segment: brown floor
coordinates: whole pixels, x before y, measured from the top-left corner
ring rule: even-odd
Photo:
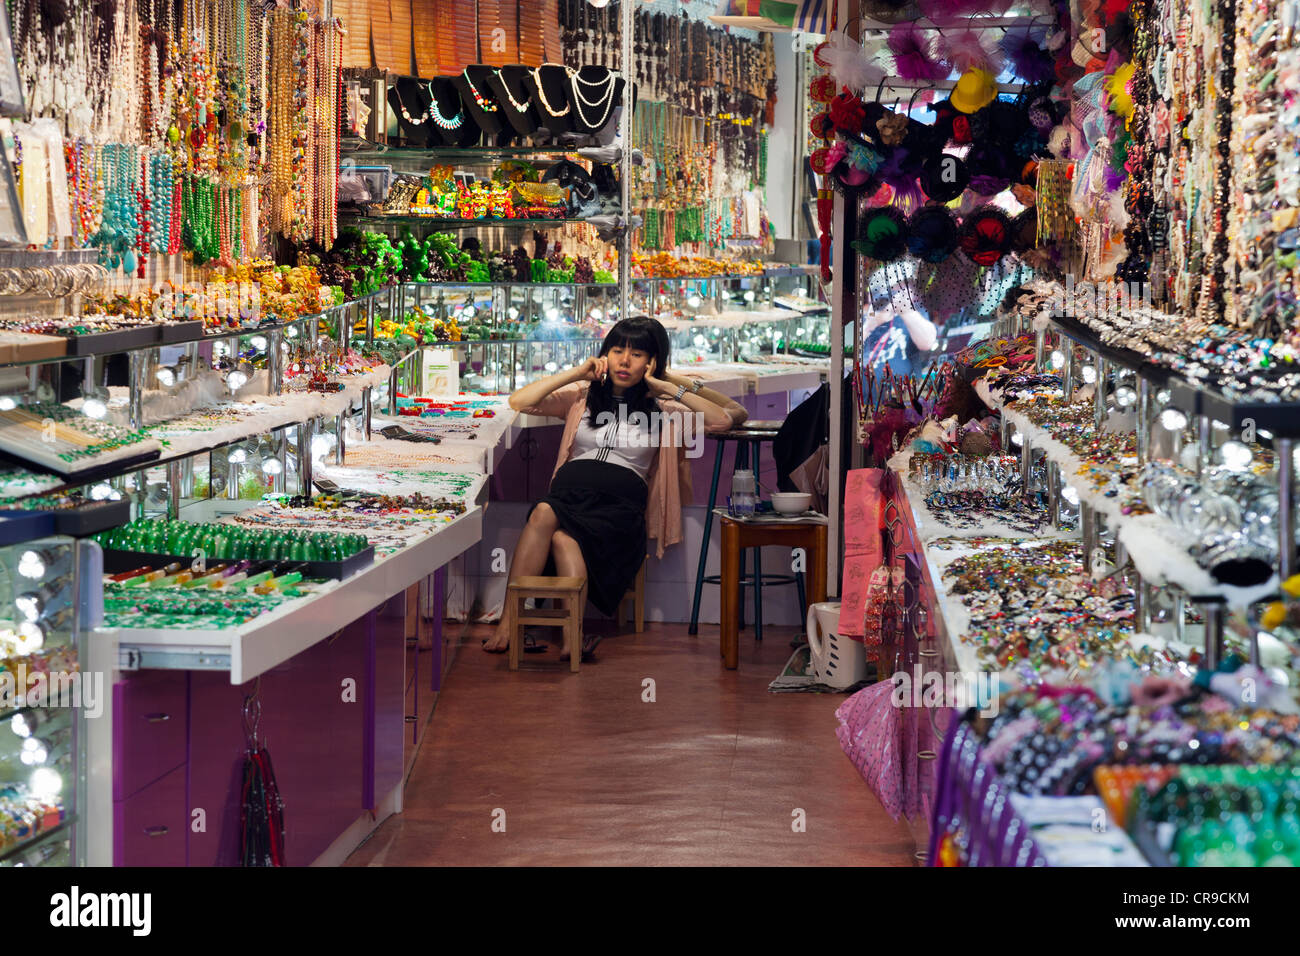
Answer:
[[[597,651],[599,659],[574,675],[550,653],[524,656],[519,673],[509,673],[505,656],[483,654],[478,645],[486,625],[466,631],[407,783],[404,813],[389,819],[347,862],[357,865],[912,865],[914,847],[908,827],[889,818],[837,744],[834,712],[843,695],[773,694],[766,689],[791,652],[789,628],[767,628],[761,646],[742,631],[740,670],[727,673],[719,663],[717,626],[703,625],[697,638],[687,635],[685,624],[650,625],[644,634],[609,638]],[[804,810],[806,832],[792,831],[795,809]],[[654,680],[655,703],[642,701],[645,680]],[[494,811],[504,811],[505,832],[493,832]]]

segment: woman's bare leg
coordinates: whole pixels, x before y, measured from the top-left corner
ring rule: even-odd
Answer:
[[[558,527],[556,515],[548,503],[540,502],[533,510],[521,534],[513,556],[507,580],[512,581],[519,577],[540,575],[545,568],[547,558],[552,549],[552,538]],[[512,614],[507,591],[506,602],[496,633],[483,645],[485,650],[491,652],[502,652],[508,648]]]
[[[562,530],[556,530],[552,537],[551,552],[554,557],[558,576],[565,577],[579,577],[585,579],[587,575],[587,568],[578,542],[570,535]],[[565,641],[560,654],[561,659],[567,659],[572,650],[566,633]],[[577,653],[581,653],[580,647]]]

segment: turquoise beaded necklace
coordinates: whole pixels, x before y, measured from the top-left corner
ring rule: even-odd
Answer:
[[[125,144],[106,144],[103,148],[100,160],[105,192],[103,217],[100,229],[92,239],[92,244],[100,248],[100,262],[110,269],[122,268],[128,274],[136,271],[138,260],[135,246],[141,234],[139,186],[141,165],[137,146]]]

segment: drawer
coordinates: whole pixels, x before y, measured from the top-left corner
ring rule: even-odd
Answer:
[[[115,684],[113,689],[114,763],[113,799],[125,799],[186,762],[188,710],[188,682],[186,673],[177,671],[140,671]]]
[[[180,767],[125,799],[114,802],[114,866],[158,866],[181,867],[187,864],[187,827],[189,820],[186,796],[186,767]]]

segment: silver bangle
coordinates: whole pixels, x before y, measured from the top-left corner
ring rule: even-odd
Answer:
[[[692,393],[697,393],[701,391],[704,386],[702,380],[692,380],[692,384],[690,389]]]
[[[681,384],[683,385],[679,385],[678,390],[674,398],[675,401],[680,401],[687,389],[686,384]]]

